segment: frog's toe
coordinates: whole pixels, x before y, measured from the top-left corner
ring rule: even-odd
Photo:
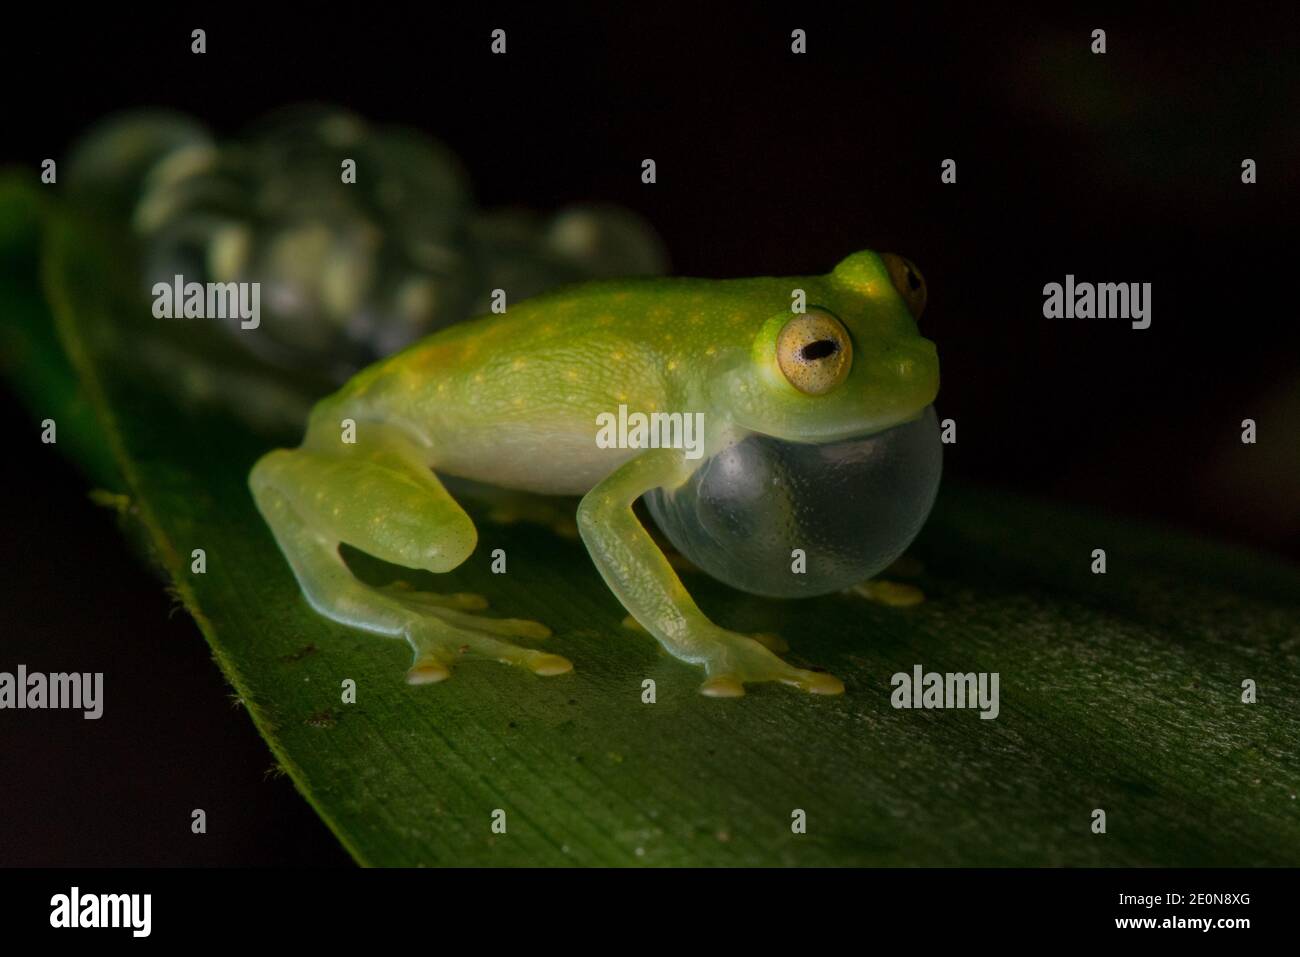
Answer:
[[[796,668],[797,675],[781,679],[784,683],[792,685],[813,694],[826,695],[839,695],[844,693],[845,687],[842,681],[833,675],[825,672],[818,672]]]
[[[533,673],[542,676],[553,676],[573,671],[573,665],[569,660],[559,655],[543,653],[536,653],[536,657],[531,659],[528,666]]]
[[[466,611],[479,611],[487,609],[490,603],[485,596],[475,593],[453,593],[441,596],[445,602],[444,607]]]
[[[538,636],[549,634],[549,630],[537,623],[513,619],[487,619],[441,609],[426,616],[412,619],[407,628],[406,635],[415,652],[415,661],[407,675],[408,684],[430,684],[449,678],[453,663],[470,658],[488,659],[524,668],[539,676],[553,676],[572,671],[573,665],[565,657],[521,646],[494,636],[498,634]]]
[[[752,681],[773,681],[797,688],[808,693],[820,695],[836,695],[843,694],[845,690],[842,681],[829,673],[793,667],[778,659],[779,667],[771,670],[756,673],[754,677],[746,679]]]
[[[813,694],[834,695],[844,693],[843,683],[831,674],[794,667],[776,655],[760,640],[732,633],[724,633],[713,657],[707,664],[709,677],[700,687],[701,693],[713,697],[738,697],[745,694],[745,685],[753,683],[776,682],[792,686]]]
[[[504,636],[540,640],[550,637],[552,633],[548,627],[537,621],[512,618],[492,618],[476,615],[467,614],[450,609],[441,608],[430,612],[437,617],[459,627]]]
[[[875,603],[891,607],[913,607],[924,602],[925,596],[921,589],[913,585],[885,580],[871,580],[853,586],[850,591]]]
[[[572,662],[562,656],[523,647],[484,636],[469,644],[464,650],[504,663],[522,667],[537,675],[547,677],[563,674],[573,670]]]
[[[409,583],[400,580],[381,587],[379,591],[399,601],[404,605],[415,610],[448,609],[464,611],[480,611],[488,608],[488,601],[483,595],[472,593],[453,593],[445,594],[415,590]]]
[[[789,651],[789,646],[787,642],[777,634],[769,632],[760,632],[749,635],[756,641],[772,652],[779,653],[784,653]]]
[[[486,629],[496,633],[537,640],[542,640],[550,637],[553,633],[546,625],[533,620],[509,618],[511,619],[480,619],[477,627],[483,628],[484,623],[491,622],[494,627]]]
[[[712,676],[701,684],[699,690],[705,696],[721,698],[732,698],[744,696],[746,692],[742,681],[734,675],[728,674]]]
[[[416,661],[408,671],[406,676],[407,684],[418,685],[438,683],[450,677],[450,668],[440,660],[432,657],[425,657]]]

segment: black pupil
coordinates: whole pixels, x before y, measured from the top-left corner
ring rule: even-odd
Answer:
[[[907,275],[909,287],[913,292],[921,287],[921,281],[914,271],[909,268]]]
[[[835,354],[838,350],[838,344],[832,340],[819,340],[802,347],[801,354],[804,359],[810,361],[821,359]]]

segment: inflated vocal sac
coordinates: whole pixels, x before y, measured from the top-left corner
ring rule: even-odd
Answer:
[[[703,462],[686,483],[673,490],[656,489],[645,497],[650,514],[673,545],[698,567],[731,586],[751,593],[779,597],[815,596],[843,589],[875,576],[902,555],[922,527],[933,505],[941,476],[942,454],[937,418],[931,405],[917,419],[873,435],[822,444],[794,443],[754,433]]]

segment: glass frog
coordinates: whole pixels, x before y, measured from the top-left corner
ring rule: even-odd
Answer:
[[[632,508],[647,493],[659,512],[712,462],[712,487],[741,443],[763,440],[829,448],[929,423],[939,383],[937,349],[917,331],[927,289],[917,268],[901,256],[864,251],[851,254],[823,276],[721,280],[654,278],[591,282],[569,286],[440,331],[360,372],[312,410],[301,447],[267,453],[249,474],[253,495],[311,606],[332,620],[409,642],[414,652],[410,683],[440,682],[462,656],[489,658],[552,676],[572,670],[567,658],[517,643],[550,634],[539,622],[484,616],[482,597],[372,587],[356,578],[338,553],[342,542],[391,563],[441,574],[457,567],[475,550],[478,535],[470,518],[445,489],[435,472],[534,493],[583,496],[576,515],[579,532],[601,576],[635,621],[675,657],[705,669],[704,695],[741,696],[747,683],[778,681],[816,694],[840,694],[844,684],[828,673],[791,666],[761,640],[720,627],[702,613]],[[901,552],[928,511],[938,479],[937,455],[888,452],[888,478],[908,495],[907,520],[893,523],[889,548],[868,548],[869,575],[886,556]],[[788,494],[771,498],[772,509],[791,508]],[[800,588],[756,587],[759,592],[798,594]],[[911,438],[889,441],[888,449],[912,449]],[[777,551],[783,574],[793,574],[787,554]],[[747,507],[765,508],[762,494]]]

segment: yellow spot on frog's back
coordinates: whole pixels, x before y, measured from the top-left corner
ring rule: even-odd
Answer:
[[[511,364],[511,368],[516,371],[524,368],[527,364],[525,359],[516,357]]]
[[[709,356],[713,356],[716,354],[717,350],[715,346],[711,345],[705,349],[705,354]]]
[[[580,377],[576,369],[567,369],[564,374],[567,381],[575,381]]]
[[[614,317],[610,314],[603,314],[597,315],[594,320],[594,325],[603,327],[611,325],[614,321]]]
[[[667,364],[667,368],[670,372],[674,370],[678,367],[678,361],[675,359],[670,359]]]
[[[610,354],[611,361],[620,362],[625,358],[624,354],[620,351],[616,351]]]

